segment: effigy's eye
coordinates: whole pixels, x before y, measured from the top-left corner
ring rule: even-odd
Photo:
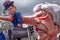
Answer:
[[[40,16],[42,16],[42,17],[46,15],[46,12],[42,11],[40,12]]]
[[[43,13],[41,15],[42,17],[46,15],[47,14]]]

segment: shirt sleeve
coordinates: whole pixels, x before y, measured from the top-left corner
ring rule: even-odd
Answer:
[[[16,12],[17,24],[22,24],[22,17],[20,12],[18,12],[17,14]]]

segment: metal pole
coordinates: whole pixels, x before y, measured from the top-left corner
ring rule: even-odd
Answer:
[[[28,39],[31,40],[31,33],[29,29],[29,26],[27,29],[28,35]]]

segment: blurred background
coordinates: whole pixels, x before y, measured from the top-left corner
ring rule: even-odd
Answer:
[[[21,12],[22,15],[32,15],[33,13],[33,7],[37,4],[45,2],[53,3],[51,2],[56,1],[60,2],[60,0],[10,0],[15,2],[13,3],[16,5],[17,9],[17,11]],[[3,5],[4,1],[7,1],[5,0],[0,0],[0,16],[3,10]]]

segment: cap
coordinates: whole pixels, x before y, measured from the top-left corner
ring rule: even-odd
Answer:
[[[11,1],[5,1],[3,5],[5,8],[4,10],[6,10],[15,2]]]

